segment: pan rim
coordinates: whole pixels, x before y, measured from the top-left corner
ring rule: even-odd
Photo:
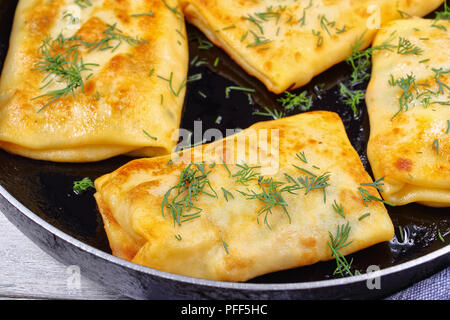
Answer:
[[[363,274],[350,277],[335,279],[322,280],[307,282],[279,283],[261,283],[229,282],[203,279],[180,275],[175,274],[155,269],[141,265],[113,256],[113,255],[91,246],[62,231],[40,217],[29,209],[14,197],[0,184],[0,195],[3,197],[22,214],[48,232],[69,244],[91,255],[122,267],[146,275],[157,277],[166,280],[178,282],[191,285],[199,285],[205,287],[211,287],[223,289],[229,289],[245,291],[268,291],[291,290],[307,290],[347,285],[360,282],[364,282],[378,277],[382,278],[427,263],[444,256],[450,254],[450,243],[446,246],[425,255],[397,265],[382,269],[378,272],[367,274]]]

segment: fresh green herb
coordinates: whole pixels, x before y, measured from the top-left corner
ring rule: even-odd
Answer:
[[[312,4],[312,0],[310,0],[310,2],[308,6],[303,9],[303,13],[302,18],[300,18],[298,22],[299,22],[301,26],[304,26],[306,23],[306,12],[310,7],[311,9],[313,2]]]
[[[184,79],[179,86],[177,90],[176,91],[173,87],[173,72],[171,72],[169,77],[168,79],[158,75],[158,79],[159,78],[169,83],[169,87],[172,93],[175,97],[178,97],[182,90],[183,89],[184,89],[186,85],[187,79]]]
[[[330,32],[328,27],[334,27],[336,23],[334,22],[336,21],[330,21],[324,16],[326,15],[319,15],[319,17],[318,17],[320,22],[321,28],[327,32],[329,36],[331,36],[331,32]]]
[[[363,33],[360,38],[355,44],[352,50],[352,55],[345,59],[346,63],[350,65],[353,69],[351,77],[351,84],[354,85],[361,83],[370,77],[369,70],[371,66],[371,58],[374,51],[386,50],[393,51],[391,50],[397,46],[391,44],[394,38],[394,33],[388,40],[377,46],[373,46],[365,50],[361,50],[363,46],[364,42],[363,40],[365,33]]]
[[[70,23],[72,24],[76,24],[80,23],[80,18],[73,15],[72,13],[65,11],[63,14],[63,19],[69,18]]]
[[[83,73],[87,71],[91,71],[91,67],[99,65],[86,62],[85,64],[79,53],[78,45],[72,43],[79,41],[79,37],[64,38],[61,34],[56,39],[46,38],[43,42],[39,49],[41,60],[36,63],[34,70],[47,74],[43,81],[47,83],[40,88],[43,89],[49,85],[54,81],[65,84],[64,89],[53,90],[34,98],[35,99],[44,97],[48,97],[48,101],[44,106],[39,109],[38,113],[57,100],[70,94],[75,95],[76,89],[81,88],[81,91],[84,92],[84,82],[88,77],[83,77]],[[54,76],[55,80],[50,77]]]
[[[363,90],[351,90],[346,87],[341,81],[340,84],[340,93],[343,98],[343,102],[348,106],[350,106],[353,111],[354,117],[358,116],[360,112],[358,109],[358,105],[362,102],[365,96],[365,94]]]
[[[199,195],[203,194],[217,199],[217,194],[211,185],[208,177],[211,171],[206,171],[204,163],[190,163],[186,168],[181,171],[178,184],[168,190],[165,195],[162,202],[161,209],[164,218],[166,212],[168,211],[172,217],[174,225],[180,225],[183,223],[200,217],[202,209],[194,205]],[[174,192],[175,196],[172,196],[172,192]]]
[[[370,213],[365,213],[367,214],[362,214],[364,215],[360,216],[358,220],[360,221],[364,219],[365,219],[365,218],[370,216]]]
[[[229,98],[230,94],[231,91],[233,90],[238,91],[242,91],[246,92],[255,93],[256,91],[254,89],[242,87],[236,86],[228,86],[230,87],[226,87],[225,92],[226,98]]]
[[[209,41],[200,37],[199,36],[198,41],[199,43],[197,47],[200,50],[208,50],[214,47],[214,45]]]
[[[384,190],[380,187],[384,185],[384,181],[383,183],[385,177],[382,177],[380,178],[374,182],[370,183],[362,183],[359,185],[364,186],[370,186],[377,189],[377,190],[382,192]]]
[[[192,75],[187,78],[187,83],[188,83],[201,80],[202,78],[202,73],[199,73]]]
[[[198,93],[201,97],[205,99],[206,97],[207,99],[207,95],[202,92],[203,91],[198,91]]]
[[[375,196],[371,194],[368,190],[361,187],[358,188],[359,191],[365,206],[367,207],[370,202],[374,201],[378,201],[391,206],[395,206],[394,204],[387,202],[382,199]]]
[[[148,137],[153,140],[157,140],[157,138],[153,136],[152,136],[147,132],[144,130],[143,129],[143,133]]]
[[[447,1],[445,1],[444,4],[444,11],[438,12],[436,12],[436,16],[431,26],[442,30],[445,31],[447,31],[447,29],[444,25],[440,24],[439,23],[440,20],[450,20],[450,12],[448,4],[447,6]]]
[[[83,9],[86,8],[90,6],[92,6],[92,4],[90,0],[74,0],[75,5],[76,4]]]
[[[148,43],[147,41],[138,37],[134,38],[126,35],[118,28],[116,23],[112,25],[107,25],[108,28],[103,31],[104,38],[94,42],[79,41],[90,50],[87,51],[91,52],[97,49],[101,51],[111,50],[113,52],[124,42],[131,46],[136,46],[144,43]]]
[[[176,15],[180,17],[183,17],[183,15],[178,9],[178,5],[174,7],[172,7],[168,4],[166,0],[162,0],[162,1],[166,7]]]
[[[435,73],[434,78],[439,87],[438,92],[437,90],[436,94],[443,94],[445,93],[445,89],[450,90],[450,87],[444,83],[440,80],[440,77],[444,77],[445,74],[449,74],[450,73],[450,69],[445,70],[442,68],[436,69],[438,68],[432,68],[432,71]]]
[[[281,103],[284,109],[287,111],[293,110],[294,108],[298,107],[303,111],[308,111],[312,106],[312,97],[308,96],[308,92],[304,91],[296,95],[288,91],[284,91],[284,96],[276,100]]]
[[[445,243],[445,240],[442,235],[440,231],[438,231],[438,236],[441,241],[441,242]]]
[[[317,39],[316,45],[319,47],[321,47],[323,45],[324,41],[324,39],[320,31],[318,31],[312,30],[312,33]]]
[[[248,32],[244,33],[245,34],[241,37],[240,42],[246,41],[245,40],[247,37],[249,32],[247,31]]]
[[[407,18],[411,17],[411,15],[403,11],[399,10],[396,11],[400,14],[401,18]]]
[[[222,244],[225,250],[227,255],[229,254],[228,245],[224,240],[222,240]]]
[[[132,17],[136,17],[149,16],[153,17],[154,15],[153,11],[151,9],[150,12],[146,13],[137,14],[133,14]]]
[[[301,153],[296,154],[296,157],[301,161],[305,163],[308,163],[307,159],[304,152],[299,152]]]
[[[243,192],[238,190],[238,192],[242,194],[248,200],[256,199],[264,203],[264,205],[257,213],[257,221],[259,224],[259,217],[263,215],[265,224],[271,231],[272,229],[268,220],[268,216],[272,214],[272,209],[277,206],[281,207],[291,223],[291,218],[288,212],[287,208],[287,204],[282,195],[283,191],[278,188],[284,183],[282,182],[277,182],[270,178],[265,179],[261,177],[258,182],[261,192],[257,193],[252,190],[248,193]]]
[[[91,188],[94,188],[95,190],[95,186],[91,179],[87,177],[86,177],[79,181],[74,181],[73,186],[73,190],[77,195],[81,194]]]
[[[332,206],[334,211],[342,217],[345,218],[343,206],[342,204],[338,204],[336,200],[334,200],[334,202]]]
[[[399,99],[399,104],[400,108],[398,112],[394,115],[392,119],[394,119],[399,113],[408,111],[409,105],[412,101],[414,97],[412,90],[417,91],[416,79],[414,74],[412,73],[403,78],[395,79],[391,74],[391,79],[389,80],[389,84],[392,88],[398,86],[402,91],[401,95]]]
[[[250,166],[245,163],[241,164],[243,165],[238,164],[236,165],[240,170],[236,173],[232,175],[233,178],[237,178],[236,181],[237,182],[247,186],[250,181],[254,181],[258,178],[260,177],[260,173],[257,170],[261,168],[260,166]],[[229,172],[228,168],[227,169]]]
[[[397,49],[397,53],[403,55],[421,55],[423,52],[423,50],[417,46],[415,46],[408,40],[402,37],[400,37]]]
[[[253,112],[252,115],[255,115],[272,117],[274,120],[282,118],[284,116],[283,112],[281,112],[276,109],[274,109],[272,110],[265,106],[264,107],[265,112],[259,111]]]
[[[297,167],[299,166],[294,165],[297,169],[303,172],[306,176],[302,176],[297,179],[300,184],[300,188],[305,190],[305,195],[314,190],[322,190],[325,204],[326,200],[326,189],[329,185],[329,181],[330,173],[328,172],[324,173],[319,176],[303,168]]]
[[[433,142],[432,146],[432,150],[436,152],[437,155],[439,155],[439,140],[437,139],[436,138]]]
[[[232,174],[230,170],[222,158],[221,161],[224,166],[224,167],[228,173],[230,178],[231,176],[232,178]]]
[[[405,239],[405,232],[402,226],[399,226],[398,228],[399,230],[401,243],[404,243]]]
[[[214,62],[213,66],[216,67],[219,65],[219,57],[216,57],[215,61]]]
[[[224,188],[223,187],[221,188],[222,190],[226,201],[228,202],[228,196],[230,196],[233,200],[234,198],[233,194]]]
[[[352,241],[348,241],[349,234],[351,230],[351,228],[348,221],[346,225],[338,225],[337,228],[336,235],[333,235],[330,231],[329,233],[330,241],[327,242],[328,246],[331,250],[331,256],[335,258],[337,266],[333,274],[338,274],[344,277],[347,275],[352,276],[354,275],[351,270],[351,266],[353,262],[353,259],[348,262],[344,255],[340,251],[341,249],[346,247],[352,243]]]
[[[265,37],[257,35],[256,33],[250,30],[250,34],[253,36],[254,40],[254,41],[247,45],[247,47],[254,47],[266,44],[271,42],[271,40],[265,38]]]

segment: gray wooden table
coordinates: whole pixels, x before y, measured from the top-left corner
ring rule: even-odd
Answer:
[[[72,286],[69,278],[71,274],[67,267],[51,257],[44,252],[25,236],[0,213],[0,299],[127,299],[127,298],[100,285],[84,277],[81,269],[80,276],[80,286]]]

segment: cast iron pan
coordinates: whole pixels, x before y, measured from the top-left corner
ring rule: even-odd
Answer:
[[[93,191],[78,195],[72,191],[73,181],[86,177],[94,179],[117,168],[132,159],[128,157],[118,157],[102,162],[87,164],[61,164],[31,160],[0,151],[0,209],[10,221],[44,250],[57,259],[67,264],[79,265],[84,275],[112,289],[134,298],[251,299],[310,299],[373,298],[385,296],[450,265],[450,247],[439,239],[438,232],[449,242],[450,222],[447,209],[435,209],[413,204],[388,209],[396,228],[396,236],[389,242],[382,243],[352,255],[355,268],[362,271],[362,275],[349,278],[337,278],[332,275],[335,268],[335,261],[318,263],[314,265],[265,275],[244,283],[230,283],[202,280],[167,273],[137,265],[112,256],[102,222],[93,197]],[[204,36],[192,26],[188,26],[191,60],[198,56],[190,68],[190,76],[202,72],[202,79],[189,83],[181,128],[192,131],[194,120],[202,120],[203,129],[220,128],[225,135],[225,129],[246,128],[256,122],[270,119],[265,116],[252,115],[256,111],[260,111],[264,106],[281,111],[277,96],[268,92],[262,83],[248,75],[222,51],[216,47],[206,50],[198,50],[198,38]],[[365,167],[371,172],[365,153],[369,132],[369,124],[365,105],[361,105],[361,114],[355,119],[350,108],[341,103],[337,83],[348,80],[351,71],[343,62],[314,79],[308,86],[295,91],[306,90],[315,97],[312,110],[328,110],[337,112],[344,122],[347,132]],[[11,26],[17,1],[0,0],[0,62],[6,57]],[[377,275],[364,273],[369,265],[378,265],[381,269],[381,289],[369,290],[365,282]],[[241,92],[233,91],[227,100],[224,89],[232,84],[257,90],[251,99]],[[219,56],[219,65],[214,67],[215,58]],[[359,86],[364,89],[368,83],[364,83]]]

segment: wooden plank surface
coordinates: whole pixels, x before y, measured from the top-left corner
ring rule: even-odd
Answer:
[[[44,252],[25,236],[0,213],[0,299],[10,299],[10,298],[21,299],[128,299],[127,298],[104,287],[84,277],[81,269],[78,277],[78,275],[76,267],[69,267],[62,264],[51,257]]]

